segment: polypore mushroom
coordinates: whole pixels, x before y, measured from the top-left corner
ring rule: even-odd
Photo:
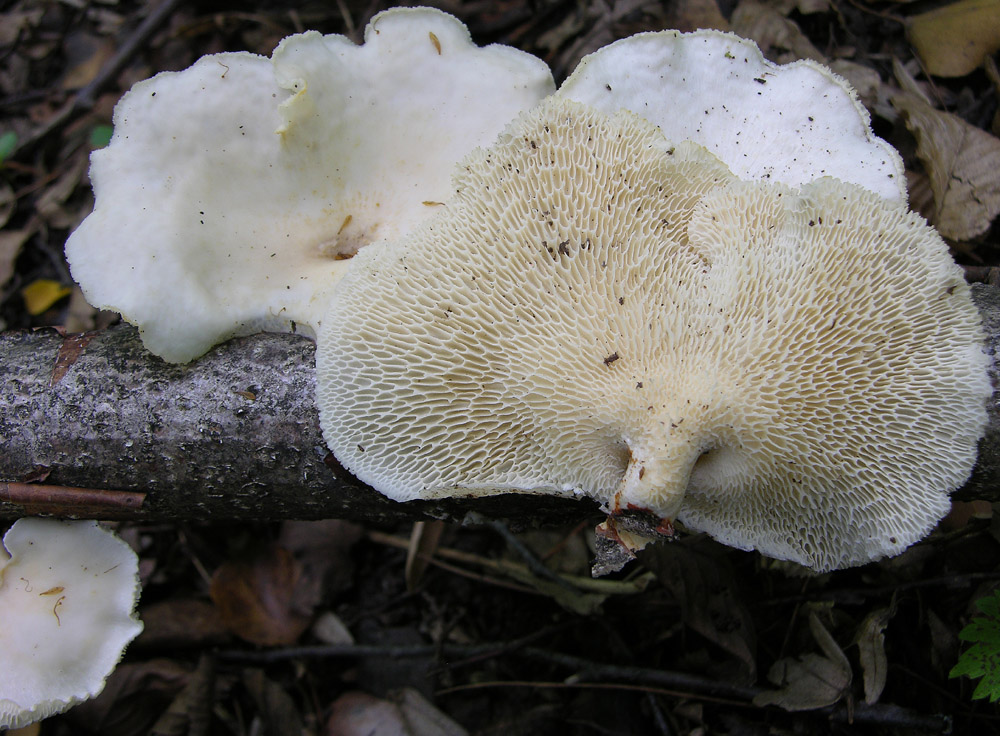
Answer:
[[[671,146],[651,124],[624,110],[611,116],[563,98],[552,98],[511,124],[493,147],[470,154],[456,179],[457,192],[440,214],[399,240],[361,254],[331,301],[317,344],[318,400],[324,436],[341,463],[393,500],[520,492],[591,496],[614,514],[634,507],[706,532],[725,543],[826,571],[897,553],[924,535],[948,509],[948,493],[965,480],[973,465],[990,392],[979,322],[961,273],[940,238],[917,215],[861,187],[825,177],[796,189],[769,181],[740,182],[714,155],[690,141]]]
[[[378,14],[367,27],[362,47],[341,36],[309,32],[284,39],[270,60],[243,52],[206,56],[184,72],[162,74],[134,86],[115,107],[115,133],[108,147],[93,153],[91,171],[97,207],[68,241],[66,252],[74,276],[93,305],[118,311],[139,327],[147,348],[168,360],[184,363],[231,336],[266,330],[301,330],[309,336],[319,323],[328,293],[357,249],[375,240],[399,235],[434,212],[450,194],[450,176],[455,163],[476,146],[489,143],[513,116],[555,89],[547,65],[526,53],[504,46],[476,47],[462,22],[435,9],[394,9]]]
[[[894,201],[906,203],[906,187],[901,157],[891,146],[873,134],[868,113],[849,84],[825,67],[808,59],[781,66],[766,60],[753,42],[728,33],[706,30],[689,33],[670,31],[638,34],[618,41],[586,57],[560,88],[558,94],[610,113],[624,107],[659,126],[669,141],[692,140],[714,153],[741,179],[771,179],[794,186],[827,176],[858,184]]]
[[[139,590],[136,556],[125,543],[93,522],[71,522],[26,518],[14,523],[2,540],[7,553],[0,550],[0,714],[0,729],[17,728],[65,710],[100,693],[128,643],[143,629],[133,613]]]

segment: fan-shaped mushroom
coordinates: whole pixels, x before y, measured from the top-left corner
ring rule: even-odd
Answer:
[[[488,144],[516,113],[533,105],[554,89],[550,72],[541,60],[507,46],[477,47],[460,21],[434,9],[396,9],[377,14],[366,29],[364,46],[357,46],[344,37],[306,33],[284,39],[270,60],[242,52],[207,56],[182,73],[164,73],[137,85],[117,104],[113,141],[91,158],[96,208],[66,244],[72,273],[93,305],[117,310],[140,328],[147,348],[168,360],[184,363],[231,336],[266,330],[298,329],[312,335],[325,306],[326,295],[345,268],[344,258],[368,242],[401,234],[432,213],[450,195],[450,175],[455,162],[479,144]]]
[[[990,390],[977,312],[944,243],[916,214],[861,187],[825,177],[796,189],[766,181],[739,182],[717,158],[694,143],[669,144],[653,125],[626,111],[612,116],[558,96],[518,118],[492,147],[468,156],[456,180],[457,193],[437,216],[399,240],[361,254],[333,298],[318,340],[318,400],[325,437],[341,463],[394,500],[521,491],[593,496],[613,513],[635,507],[710,533],[720,541],[823,570],[862,563],[903,549],[924,535],[949,507],[947,494],[966,478],[974,462]]]
[[[624,107],[657,125],[670,141],[690,140],[700,144],[720,158],[740,179],[768,179],[795,186],[828,176],[865,187],[892,201],[906,203],[906,185],[901,157],[889,144],[873,135],[869,115],[851,86],[829,69],[808,59],[780,66],[765,59],[754,42],[721,31],[703,30],[692,33],[669,31],[639,34],[617,41],[584,58],[556,93],[610,114]]]
[[[128,643],[142,631],[142,625],[133,614],[139,592],[136,556],[125,543],[93,522],[63,522],[25,517],[14,523],[2,540],[7,553],[0,549],[0,610],[3,614],[0,629],[0,729],[20,727],[67,709],[100,693]]]

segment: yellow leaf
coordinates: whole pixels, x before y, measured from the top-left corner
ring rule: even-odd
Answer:
[[[985,58],[1000,49],[1000,0],[963,0],[910,18],[907,23],[907,35],[929,73],[936,76],[953,77],[963,76],[977,69]]]
[[[45,312],[59,300],[70,294],[72,289],[57,281],[45,279],[39,279],[24,287],[21,292],[28,313],[34,317]]]

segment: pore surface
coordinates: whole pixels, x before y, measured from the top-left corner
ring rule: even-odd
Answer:
[[[654,127],[627,111],[610,117],[577,103],[553,98],[511,124],[495,146],[468,156],[456,180],[458,192],[442,213],[399,241],[361,252],[327,313],[318,344],[318,398],[325,437],[338,458],[362,479],[395,500],[517,491],[590,495],[613,511],[636,506],[710,533],[721,541],[822,569],[854,564],[899,551],[925,533],[947,509],[947,493],[964,480],[972,465],[989,389],[976,312],[943,243],[919,218],[859,187],[824,178],[797,190],[771,183],[737,181],[719,160],[694,143],[670,145]]]

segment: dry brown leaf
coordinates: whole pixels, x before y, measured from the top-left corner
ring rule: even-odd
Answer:
[[[389,695],[385,701],[363,692],[354,691],[344,694],[333,703],[330,716],[326,725],[326,736],[465,736],[466,731],[417,692],[409,687]]]
[[[680,539],[670,544],[655,545],[638,554],[644,565],[655,573],[658,579],[681,603],[683,623],[737,658],[745,682],[752,682],[756,675],[756,643],[752,619],[742,600],[736,593],[738,588],[732,572],[718,546],[705,536]]]
[[[198,646],[214,646],[232,638],[221,620],[217,609],[209,601],[180,597],[171,597],[143,607],[140,614],[145,628],[132,646],[136,649],[147,648],[156,649],[161,651],[173,648],[190,648]]]
[[[210,595],[228,629],[244,640],[261,645],[278,645],[294,643],[310,624],[311,612],[296,609],[293,597],[302,575],[302,569],[289,551],[277,545],[270,545],[250,559],[226,562],[218,568],[212,577]]]
[[[47,223],[55,228],[68,230],[76,227],[89,210],[90,206],[86,206],[86,211],[80,212],[78,207],[67,208],[66,204],[71,195],[82,182],[89,165],[89,152],[82,149],[77,152],[56,181],[47,187],[37,200],[35,209]]]
[[[992,56],[988,56],[984,61],[984,69],[993,89],[994,94],[1000,94],[1000,69]],[[997,110],[994,114],[991,126],[991,132],[995,135],[1000,135],[1000,110]]]
[[[668,5],[670,12],[668,18],[669,27],[685,32],[694,31],[700,29],[713,29],[725,31],[731,30],[729,23],[722,14],[716,0],[678,0]]]
[[[43,8],[37,8],[26,11],[22,10],[5,12],[2,17],[3,21],[0,25],[0,46],[10,46],[16,42],[21,33],[37,26],[41,21],[45,12]]]
[[[4,227],[9,220],[15,209],[16,203],[16,199],[14,191],[11,185],[5,181],[0,184],[0,228]]]
[[[86,32],[68,33],[64,47],[66,57],[67,69],[60,83],[61,88],[65,90],[76,90],[84,87],[94,79],[106,63],[115,54],[116,44],[110,39],[102,39]]]
[[[196,669],[191,675],[184,689],[175,697],[166,710],[148,731],[149,736],[204,736],[209,732],[215,687],[215,669],[213,657],[203,653]]]
[[[776,662],[768,672],[768,680],[782,689],[761,693],[752,700],[756,706],[776,705],[790,711],[812,710],[834,704],[844,695],[853,680],[849,661],[843,651],[820,621],[814,610],[809,617],[810,631],[823,652],[823,656],[813,653],[795,658],[784,658]]]
[[[781,63],[807,58],[826,63],[823,55],[809,40],[795,22],[786,17],[774,8],[754,0],[743,0],[733,12],[730,19],[730,30],[740,36],[751,39],[756,42],[766,56],[774,61]]]
[[[881,608],[870,613],[861,624],[855,637],[859,648],[859,659],[862,670],[865,696],[865,702],[870,705],[877,702],[886,684],[888,664],[885,649],[885,640],[884,631],[892,614],[891,608]]]
[[[936,110],[922,98],[911,92],[902,92],[892,97],[893,105],[903,113],[908,127],[917,139],[917,153],[929,176],[935,204],[930,220],[944,237],[959,241],[971,239],[985,232],[1000,209],[1000,139],[967,123],[956,115]]]
[[[263,732],[271,736],[302,736],[306,733],[303,720],[295,702],[286,690],[278,684],[265,676],[262,670],[249,669],[243,672],[243,683],[253,698],[257,706],[263,727]]]
[[[302,574],[293,596],[293,605],[299,610],[311,610],[332,594],[339,593],[353,584],[354,563],[350,550],[362,536],[362,527],[350,522],[334,519],[317,521],[288,521],[283,523],[278,541],[281,546],[290,552],[301,568]]]
[[[419,521],[414,523],[411,533],[404,570],[407,591],[412,593],[418,589],[428,566],[439,545],[445,526],[445,522],[436,520],[427,522]]]
[[[74,733],[98,733],[102,736],[130,736],[134,734],[147,734],[161,713],[170,703],[189,683],[193,674],[190,668],[173,659],[157,658],[143,662],[119,664],[109,677],[106,686],[99,696],[74,707],[63,717],[75,725]]]
[[[17,230],[0,230],[0,286],[6,283],[14,274],[14,265],[23,245],[39,230],[39,224],[36,217],[25,228]]]
[[[78,285],[74,285],[69,301],[63,326],[68,333],[77,333],[86,332],[94,329],[96,325],[96,317],[99,311],[89,304]]]
[[[961,0],[955,3],[911,17],[907,23],[907,36],[929,73],[936,76],[955,77],[967,75],[980,66],[984,59],[1000,49],[1000,0]]]

